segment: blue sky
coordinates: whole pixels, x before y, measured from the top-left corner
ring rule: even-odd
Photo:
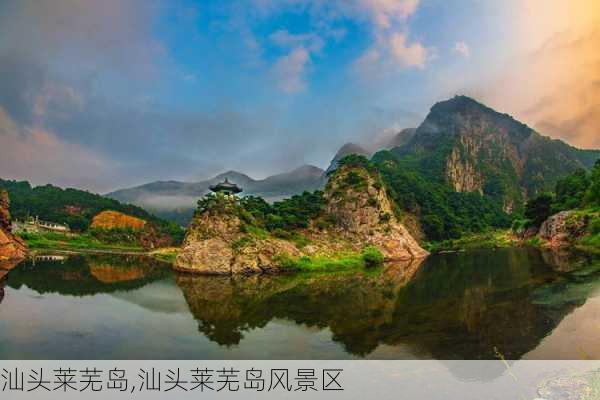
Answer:
[[[291,0],[175,1],[159,0],[106,1],[60,0],[49,2],[7,0],[0,4],[0,130],[0,146],[9,154],[0,161],[1,176],[103,191],[159,179],[198,180],[232,168],[256,177],[286,171],[307,163],[325,167],[339,146],[351,140],[376,148],[384,137],[404,128],[417,126],[434,103],[457,94],[469,94],[500,110],[509,112],[547,133],[584,147],[600,146],[593,115],[600,101],[592,94],[583,106],[559,107],[554,88],[574,87],[573,99],[591,91],[598,74],[588,67],[598,60],[584,43],[596,41],[598,9],[590,0],[577,0],[566,10],[560,0],[456,0]],[[573,55],[575,68],[565,69],[556,53]],[[548,72],[556,84],[548,88]]]

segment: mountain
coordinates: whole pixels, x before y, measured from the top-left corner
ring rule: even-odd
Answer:
[[[600,156],[600,151],[576,149],[562,141],[543,136],[524,124],[505,114],[500,113],[466,96],[458,96],[435,104],[426,118],[407,143],[393,149],[392,153],[402,159],[410,159],[415,168],[430,180],[449,184],[456,192],[475,192],[491,198],[500,203],[505,211],[509,213],[520,208],[526,199],[551,188],[559,178],[581,168],[589,169]]]
[[[208,180],[194,183],[173,181],[158,181],[132,188],[123,189],[108,194],[105,196],[127,203],[135,204],[151,211],[164,218],[175,221],[184,226],[190,221],[199,198],[208,193],[210,186],[222,181],[226,178],[243,189],[243,195],[252,195],[262,197],[269,201],[276,201],[306,191],[314,191],[323,185],[323,170],[317,167],[309,165],[304,165],[292,171],[271,176],[261,180],[256,180],[244,174],[234,171],[229,171],[218,175]]]
[[[389,141],[384,147],[389,149],[401,146],[409,142],[414,136],[416,132],[416,128],[407,128],[403,129],[391,138]]]
[[[357,144],[353,143],[346,143],[338,150],[331,162],[329,166],[325,172],[325,175],[328,175],[336,169],[339,161],[346,156],[351,154],[362,155],[368,157],[372,156],[370,152],[369,152],[361,146]]]

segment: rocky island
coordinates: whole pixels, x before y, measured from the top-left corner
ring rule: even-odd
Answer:
[[[210,195],[201,200],[174,265],[176,270],[205,274],[245,274],[283,271],[309,265],[315,260],[327,260],[331,266],[348,264],[348,260],[361,258],[365,262],[409,260],[426,257],[428,253],[417,242],[401,222],[402,215],[392,204],[379,174],[364,157],[352,155],[343,159],[332,173],[324,190],[313,203],[318,203],[305,226],[294,230],[266,229],[255,198],[240,199],[234,196],[220,194]]]

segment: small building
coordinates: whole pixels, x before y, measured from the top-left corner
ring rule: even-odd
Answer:
[[[68,225],[47,221],[40,220],[37,216],[34,218],[28,218],[25,222],[13,221],[12,228],[15,233],[32,232],[47,231],[51,231],[65,233],[69,233],[70,229]]]
[[[242,192],[242,189],[234,183],[230,182],[229,182],[227,178],[222,182],[215,184],[217,185],[210,186],[210,190],[213,192],[217,193],[221,193],[225,195],[234,195],[238,193]]]

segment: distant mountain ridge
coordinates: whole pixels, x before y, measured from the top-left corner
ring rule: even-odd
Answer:
[[[198,182],[158,181],[135,187],[119,190],[106,194],[107,197],[126,203],[135,204],[151,211],[159,216],[173,220],[181,224],[187,224],[191,218],[198,199],[210,191],[209,187],[226,179],[236,184],[243,188],[242,195],[251,195],[263,197],[268,201],[276,201],[306,191],[313,191],[322,187],[324,183],[324,171],[320,168],[310,165],[304,165],[291,171],[270,176],[264,179],[256,180],[242,173],[235,171],[227,171],[207,180]]]
[[[540,192],[552,188],[557,179],[570,173],[579,168],[591,168],[594,162],[600,158],[600,150],[582,150],[571,146],[562,141],[543,136],[524,124],[506,114],[500,113],[466,96],[457,96],[451,99],[436,103],[422,123],[416,128],[403,129],[379,145],[403,161],[401,168],[418,171],[424,179],[436,184],[449,185],[455,192],[478,193],[496,202],[508,213],[519,210],[527,198]],[[359,144],[350,142],[343,145],[337,152],[326,170],[307,164],[292,171],[257,180],[237,171],[228,171],[205,181],[197,182],[160,181],[112,192],[105,196],[124,202],[138,205],[164,218],[173,220],[183,225],[190,221],[198,199],[209,191],[209,186],[226,178],[244,188],[242,195],[253,195],[262,197],[271,202],[303,192],[323,188],[330,173],[336,169],[338,161],[348,154],[357,154],[371,158],[374,152]]]

